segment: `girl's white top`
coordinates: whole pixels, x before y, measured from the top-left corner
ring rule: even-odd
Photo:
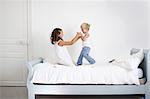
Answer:
[[[64,46],[59,46],[57,42],[55,45],[55,54],[60,61],[60,58],[68,58],[68,60],[71,60],[71,58],[66,47]]]
[[[55,59],[56,57],[55,61],[57,64],[61,64],[69,66],[73,66],[74,65],[72,61],[71,57],[68,52],[67,48],[64,46],[59,46],[57,42],[54,46],[55,46],[55,56],[56,54]]]

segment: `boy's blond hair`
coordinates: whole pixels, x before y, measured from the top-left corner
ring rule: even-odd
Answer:
[[[86,26],[86,27],[89,31],[90,27],[90,24],[88,23],[82,23],[81,26],[82,29],[82,26]]]

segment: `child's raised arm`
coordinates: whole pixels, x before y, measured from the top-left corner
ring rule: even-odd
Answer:
[[[58,44],[59,46],[70,45],[74,44],[80,37],[81,39],[82,34],[79,32],[77,32],[76,36],[70,41],[63,41],[61,40]]]

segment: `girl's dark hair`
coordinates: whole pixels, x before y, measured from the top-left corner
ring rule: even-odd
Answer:
[[[64,40],[59,36],[62,30],[63,29],[57,28],[55,28],[52,32],[50,39],[51,39],[51,43],[54,44],[58,41],[60,40]]]

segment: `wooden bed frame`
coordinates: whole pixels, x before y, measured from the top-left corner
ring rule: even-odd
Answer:
[[[142,68],[144,72],[144,76],[146,79],[146,83],[142,85],[39,85],[31,83],[31,81],[33,74],[33,69],[34,65],[38,64],[39,63],[43,63],[44,59],[42,58],[38,58],[40,59],[33,60],[27,63],[28,71],[27,85],[28,93],[28,99],[35,99],[35,95],[141,95],[143,99],[150,99],[150,50],[146,50],[145,48],[144,53],[144,59],[142,63],[140,64],[140,68]],[[132,49],[130,54],[135,53],[140,50],[138,49]]]

